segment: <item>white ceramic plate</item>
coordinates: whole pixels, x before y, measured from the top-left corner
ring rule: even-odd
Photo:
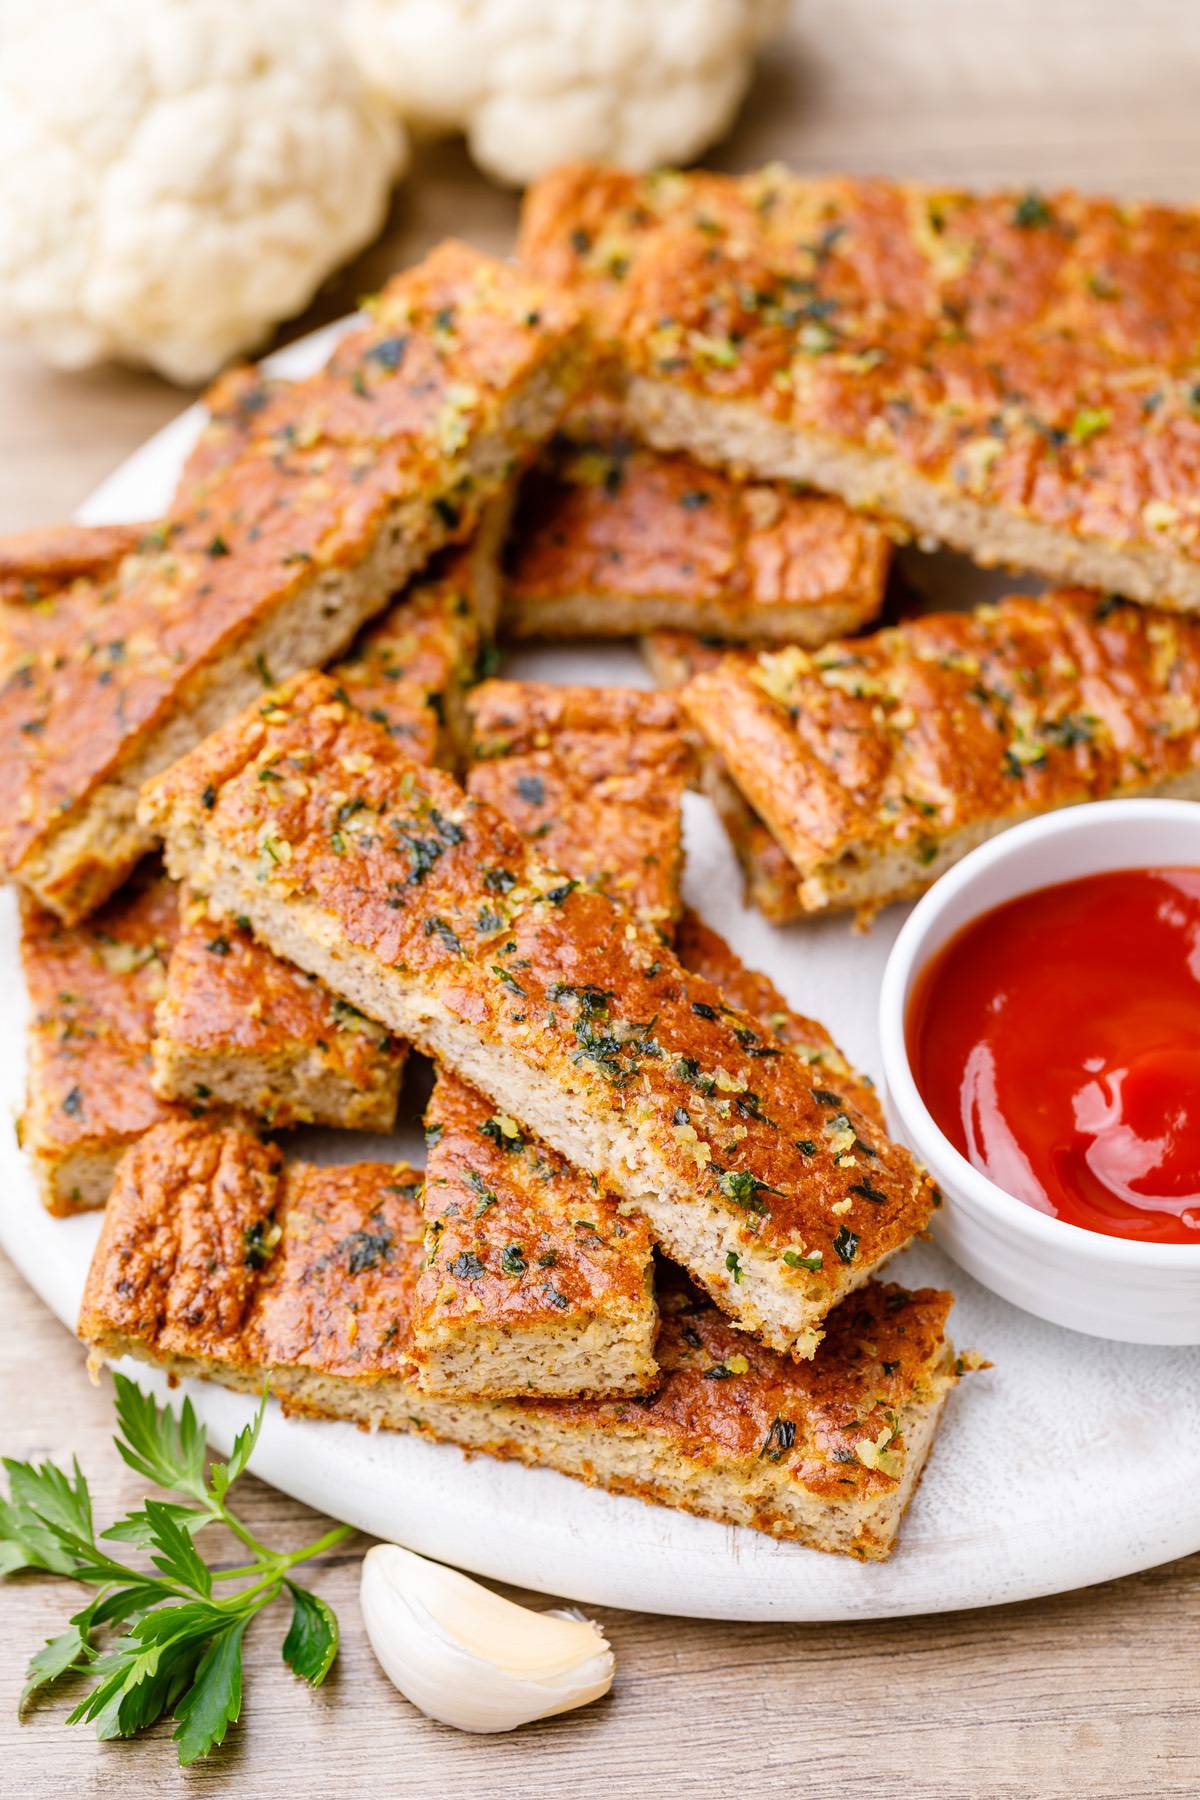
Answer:
[[[954,1397],[893,1559],[865,1566],[592,1490],[557,1474],[464,1456],[455,1448],[333,1423],[286,1421],[272,1405],[253,1465],[260,1476],[315,1507],[452,1564],[587,1603],[732,1619],[829,1620],[939,1611],[1017,1600],[1105,1580],[1200,1549],[1200,1350],[1141,1349],[1089,1338],[1045,1325],[984,1291],[930,1247],[918,1247],[892,1263],[896,1279],[950,1285],[959,1297],[951,1321],[955,1342],[980,1348],[996,1366],[965,1381]],[[895,908],[864,938],[839,921],[777,930],[743,908],[732,854],[705,801],[688,796],[686,891],[750,963],[766,968],[799,1008],[830,1023],[849,1056],[878,1075],[876,1008],[881,971],[903,914]],[[63,1323],[73,1323],[98,1219],[53,1220],[41,1210],[24,1161],[7,1131],[0,1146],[0,1242]],[[200,419],[194,408],[145,445],[94,494],[80,516],[91,521],[153,517],[165,503]],[[0,895],[0,1015],[10,1022],[0,1043],[0,1102],[15,1112],[22,1102],[25,1000],[16,954],[15,905]],[[626,645],[528,651],[510,661],[510,671],[555,679],[645,683],[641,662]],[[247,1400],[199,1382],[188,1389],[216,1444],[225,1445],[252,1410]],[[378,1153],[378,1140],[307,1132],[292,1139],[306,1154],[339,1161]],[[323,332],[282,352],[269,366],[288,377],[308,372],[329,349]],[[389,1154],[421,1160],[419,1135],[412,1129],[389,1141]]]

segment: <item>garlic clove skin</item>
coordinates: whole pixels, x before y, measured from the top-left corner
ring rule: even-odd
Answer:
[[[398,1690],[427,1716],[469,1733],[501,1732],[590,1703],[610,1691],[614,1672],[614,1657],[600,1629],[577,1612],[556,1610],[540,1613],[518,1606],[467,1577],[394,1544],[376,1544],[361,1565],[360,1604],[368,1638],[383,1669]]]

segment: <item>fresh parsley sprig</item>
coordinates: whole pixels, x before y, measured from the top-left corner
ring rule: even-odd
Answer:
[[[187,1399],[177,1416],[170,1406],[160,1408],[129,1379],[115,1373],[118,1453],[131,1468],[159,1486],[185,1497],[183,1502],[146,1498],[143,1505],[96,1536],[87,1481],[74,1459],[70,1475],[49,1461],[38,1464],[4,1459],[10,1497],[0,1500],[0,1575],[33,1568],[68,1577],[96,1589],[88,1604],[32,1657],[20,1701],[22,1711],[36,1693],[70,1673],[89,1673],[95,1681],[66,1722],[91,1721],[100,1739],[130,1736],[171,1712],[181,1765],[189,1764],[219,1745],[242,1708],[242,1643],[249,1621],[287,1589],[292,1602],[292,1621],[282,1644],[283,1661],[314,1687],[326,1679],[340,1640],[336,1618],[326,1601],[292,1581],[290,1571],[341,1541],[352,1528],[340,1525],[300,1551],[282,1554],[261,1543],[228,1507],[228,1493],[249,1462],[263,1422],[265,1398],[253,1422],[237,1435],[228,1462],[208,1461],[205,1433]],[[251,1560],[230,1568],[207,1565],[194,1542],[201,1530],[222,1523],[244,1543]],[[149,1551],[150,1570],[133,1567],[105,1548],[111,1542]],[[234,1581],[246,1583],[228,1592],[218,1585]]]

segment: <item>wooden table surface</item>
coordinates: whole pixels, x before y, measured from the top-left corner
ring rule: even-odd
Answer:
[[[304,1799],[331,1794],[480,1797],[777,1794],[1018,1800],[1200,1796],[1200,1556],[1106,1586],[1014,1607],[870,1625],[783,1627],[686,1622],[618,1612],[602,1615],[619,1663],[614,1695],[592,1709],[494,1740],[465,1737],[425,1721],[385,1683],[365,1642],[356,1607],[358,1540],[329,1558],[315,1581],[342,1618],[342,1658],[326,1687],[315,1694],[291,1678],[276,1656],[282,1623],[260,1622],[251,1634],[244,1719],[221,1754],[181,1776],[166,1731],[127,1745],[98,1746],[83,1726],[66,1731],[56,1704],[18,1728],[13,1711],[25,1658],[70,1610],[66,1584],[18,1577],[4,1586],[0,1642],[0,1795],[158,1796],[186,1791]],[[844,167],[955,182],[1059,183],[1184,199],[1200,192],[1200,11],[1191,0],[991,0],[807,0],[766,62],[735,138],[710,160],[734,168],[777,157],[805,169]],[[55,375],[17,346],[0,346],[0,531],[64,516],[111,467],[182,405],[181,395],[152,377],[118,370]],[[88,1386],[80,1349],[0,1257],[0,1450],[17,1457],[79,1453],[105,1519],[139,1499],[143,1488],[111,1451],[109,1391]],[[282,338],[349,309],[356,296],[449,231],[501,252],[510,245],[516,201],[479,180],[458,148],[435,148],[398,196],[383,241],[337,278]],[[243,1501],[257,1531],[284,1544],[306,1541],[322,1527],[303,1507],[248,1480]]]

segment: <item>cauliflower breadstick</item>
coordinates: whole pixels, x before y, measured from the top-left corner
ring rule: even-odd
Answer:
[[[497,180],[521,186],[562,160],[608,160],[636,170],[691,160],[728,131],[750,81],[755,52],[779,19],[779,0],[673,0],[655,5],[642,0],[353,0],[348,17],[351,41],[365,75],[415,128],[431,132],[463,131],[478,165]]]
[[[201,381],[306,305],[323,277],[376,235],[406,154],[402,127],[370,96],[344,47],[334,10],[307,0],[57,0],[52,4],[15,8],[0,24],[0,331],[28,336],[53,363],[76,368],[110,356],[146,365],[179,382]]]

